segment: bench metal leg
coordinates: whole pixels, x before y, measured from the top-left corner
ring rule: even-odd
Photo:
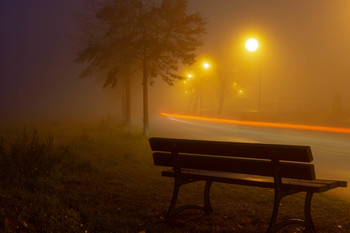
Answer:
[[[286,221],[277,224],[276,225],[279,208],[280,202],[282,198],[293,193],[294,192],[288,193],[283,193],[282,191],[276,190],[275,191],[274,207],[269,226],[267,230],[267,233],[274,233],[278,231],[282,228],[288,225],[295,224],[303,225],[305,228],[305,232],[314,233],[316,233],[312,219],[311,214],[311,201],[313,194],[312,192],[307,192],[305,200],[305,204],[304,209],[305,218],[304,220],[298,219],[290,219]]]
[[[205,215],[208,215],[213,212],[210,202],[210,190],[212,182],[213,181],[207,181],[205,186],[204,195],[204,211]]]
[[[178,180],[179,179],[175,179],[174,186],[173,194],[170,206],[166,215],[166,218],[169,218],[176,214],[175,209],[175,207],[179,191],[181,184]]]
[[[312,192],[307,192],[305,200],[305,228],[306,232],[315,233],[316,233],[316,231],[312,220],[311,211],[311,201],[313,194]]]
[[[266,232],[269,233],[277,232],[276,231],[276,224],[279,208],[280,202],[282,198],[282,195],[280,191],[276,189],[275,190],[274,203],[273,212],[271,217],[269,226]]]
[[[172,198],[170,206],[166,215],[166,219],[168,219],[185,210],[190,209],[198,209],[203,211],[207,215],[213,212],[210,202],[209,195],[212,182],[213,181],[207,181],[205,186],[204,193],[204,206],[192,205],[184,205],[177,208],[176,209],[176,204],[178,195],[181,185],[193,182],[192,180],[185,180],[175,179],[174,185],[174,189]]]

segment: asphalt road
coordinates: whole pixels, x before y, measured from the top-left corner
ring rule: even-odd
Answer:
[[[221,123],[206,122],[202,121],[187,120],[169,117],[156,116],[151,118],[150,127],[150,132],[151,136],[178,138],[227,141],[250,142],[302,145],[311,146],[313,154],[317,178],[324,179],[331,179],[344,180],[348,181],[348,186],[350,186],[350,134],[333,133],[314,131],[262,127],[237,125]],[[335,194],[339,194],[350,201],[350,187],[346,188],[338,188],[331,192]]]

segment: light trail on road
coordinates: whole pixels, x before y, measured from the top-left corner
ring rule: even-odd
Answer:
[[[336,133],[341,133],[350,134],[350,128],[334,127],[321,126],[305,125],[296,124],[276,123],[268,122],[248,121],[236,120],[220,118],[215,118],[198,116],[178,114],[173,114],[161,112],[160,115],[168,117],[178,118],[182,119],[197,120],[211,122],[224,123],[242,125],[252,126],[265,127],[279,128],[292,129],[306,130],[319,131],[329,132]]]

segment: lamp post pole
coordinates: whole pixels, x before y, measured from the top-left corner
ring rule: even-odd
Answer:
[[[258,82],[258,111],[260,115],[261,109],[261,70],[262,64],[261,53],[261,49],[260,47],[258,53],[259,59],[258,57],[259,61]]]
[[[261,110],[261,65],[262,61],[261,56],[261,48],[259,48],[259,44],[258,40],[254,38],[251,38],[247,40],[245,45],[246,49],[250,52],[255,52],[258,50],[258,87],[258,111],[260,114]]]

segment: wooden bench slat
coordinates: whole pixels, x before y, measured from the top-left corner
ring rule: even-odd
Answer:
[[[307,180],[294,180],[284,179],[286,180],[282,180],[282,188],[291,188],[291,187],[298,190],[305,191],[316,192],[320,193],[334,188],[339,187],[337,181],[327,181],[327,182],[319,180],[305,181]]]
[[[338,187],[347,187],[347,181],[337,181],[338,183]]]
[[[198,140],[174,139],[166,138],[150,138],[150,143],[152,151],[176,151],[182,153],[205,154],[226,156],[243,157],[266,159],[270,159],[277,155],[279,160],[306,162],[311,162],[313,158],[311,150],[309,146],[284,145],[276,144],[245,143],[235,142],[208,141]]]
[[[214,171],[229,172],[249,174],[265,176],[274,176],[272,163],[268,160],[248,159],[210,156],[183,154],[177,154],[177,160],[178,166],[182,168],[187,168],[209,170]],[[280,172],[282,177],[301,179],[315,179],[315,172],[313,164],[296,163],[280,162]],[[160,166],[166,166],[173,167],[175,166],[174,157],[171,153],[155,152],[153,155],[155,165]]]
[[[234,184],[254,186],[260,187],[271,188],[275,188],[274,180],[273,177],[263,176],[257,176],[245,174],[225,172],[220,172],[210,171],[191,169],[181,169],[181,176],[188,179],[205,180],[209,179],[217,182]],[[337,181],[327,180],[305,180],[285,178],[286,179],[282,179],[282,186],[281,188],[289,190],[303,191],[307,191],[321,193],[333,188],[340,187]],[[175,173],[173,169],[169,169],[162,172],[163,176],[171,177],[175,177]]]
[[[251,175],[235,173],[223,172],[208,171],[202,170],[186,169],[182,169],[181,177],[190,179],[205,180],[209,179],[212,181],[224,183],[236,184],[253,186],[273,188],[274,186],[274,182],[272,177],[262,177],[264,176],[258,177],[259,176],[254,177]],[[162,176],[175,177],[175,173],[173,169],[172,169],[162,171]]]

